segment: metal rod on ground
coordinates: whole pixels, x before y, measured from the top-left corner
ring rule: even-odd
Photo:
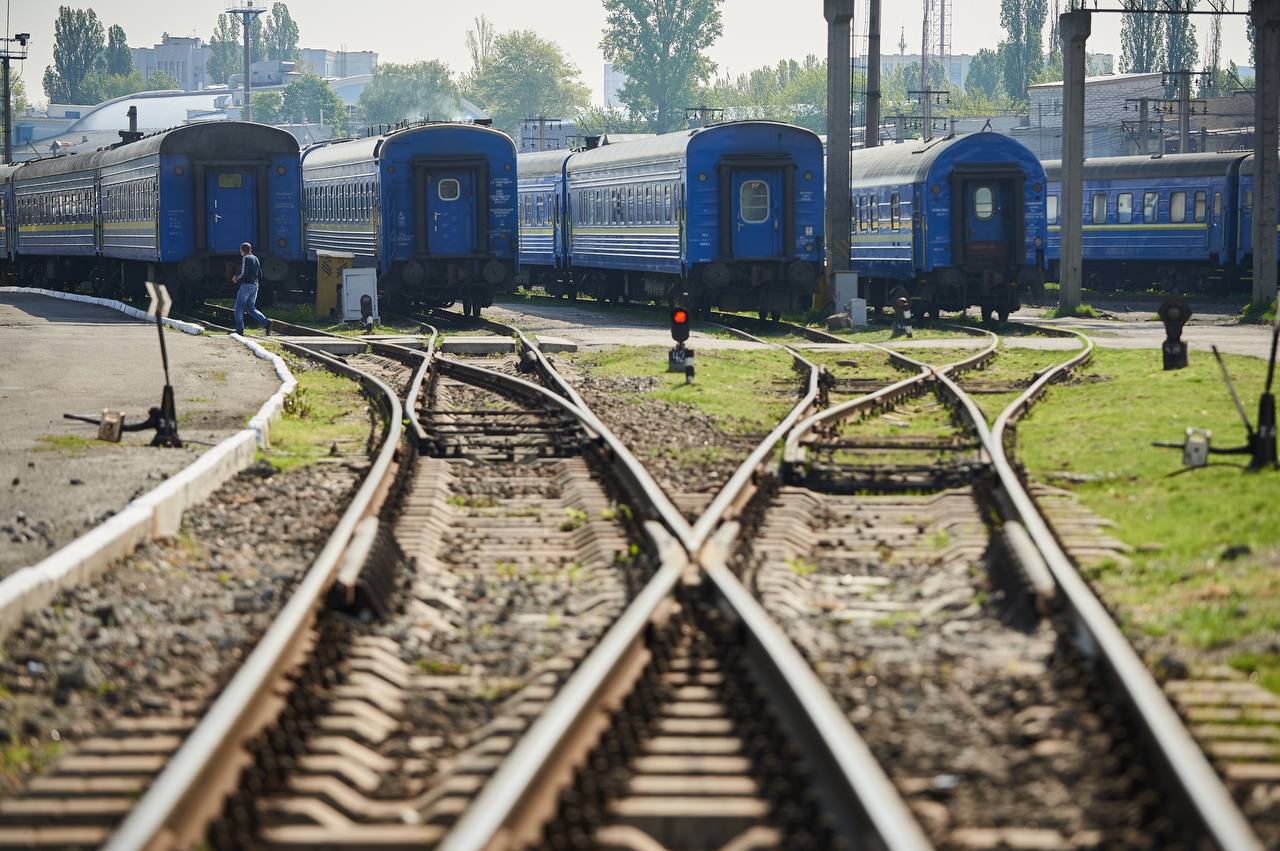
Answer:
[[[868,13],[868,38],[866,80],[866,127],[864,148],[878,147],[880,143],[881,101],[881,0],[869,0]]]
[[[1060,18],[1064,71],[1062,178],[1060,284],[1059,309],[1072,312],[1081,305],[1082,268],[1082,243],[1085,81],[1086,71],[1086,44],[1091,31],[1090,11],[1081,9],[1063,13]]]
[[[1253,227],[1253,271],[1252,304],[1264,305],[1277,298],[1277,204],[1280,191],[1280,0],[1252,0],[1251,15],[1256,32],[1255,131],[1255,197]]]
[[[849,270],[850,196],[851,118],[850,106],[851,88],[851,34],[854,0],[824,0],[824,14],[829,26],[828,59],[828,130],[826,239],[828,246],[828,265],[827,292],[821,292],[817,298],[823,302],[830,301],[831,274]]]

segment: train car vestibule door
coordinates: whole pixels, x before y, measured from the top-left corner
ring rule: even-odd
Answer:
[[[473,171],[464,169],[433,171],[427,175],[426,202],[428,253],[434,255],[465,255],[475,253],[477,207],[475,193],[475,176]]]
[[[251,169],[211,168],[206,173],[207,225],[207,246],[210,253],[238,253],[240,245],[245,242],[256,243],[258,223],[257,210],[256,173]]]
[[[782,255],[782,185],[781,172],[775,169],[763,170],[735,170],[731,178],[731,195],[733,210],[733,249],[735,258],[768,258]]]
[[[982,265],[1003,265],[1007,262],[1012,229],[1011,219],[1015,215],[1011,185],[1008,180],[965,180],[964,187],[965,214],[964,219],[965,247],[965,259],[970,263]]]

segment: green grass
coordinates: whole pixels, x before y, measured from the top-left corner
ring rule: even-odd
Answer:
[[[1134,548],[1129,565],[1108,562],[1089,570],[1095,585],[1118,610],[1126,626],[1194,653],[1201,662],[1263,665],[1261,678],[1276,688],[1279,668],[1270,643],[1280,629],[1280,573],[1273,568],[1280,555],[1280,523],[1275,522],[1276,495],[1280,492],[1280,472],[1245,472],[1243,456],[1213,456],[1213,466],[1184,472],[1179,451],[1150,446],[1152,441],[1181,441],[1187,426],[1212,429],[1215,447],[1243,444],[1243,431],[1212,357],[1193,351],[1189,369],[1164,372],[1157,351],[1100,350],[1076,382],[1054,388],[1019,427],[1019,455],[1036,478],[1063,484],[1054,474],[1064,470],[1090,478],[1084,482],[1065,482],[1087,507],[1117,524],[1112,534]],[[1259,359],[1227,356],[1227,364],[1250,409],[1255,408],[1266,365]]]
[[[1277,312],[1277,300],[1272,300],[1268,305],[1248,305],[1238,314],[1240,323],[1257,324],[1275,324]]]
[[[672,403],[693,405],[716,418],[725,431],[737,434],[752,434],[770,431],[794,406],[799,379],[792,368],[793,359],[784,352],[776,350],[699,350],[695,358],[696,379],[687,385],[683,373],[666,373],[667,349],[659,347],[622,347],[609,351],[580,353],[570,356],[575,362],[605,376],[657,377],[659,385],[643,395]]]
[[[1073,308],[1065,308],[1060,305],[1044,312],[1044,317],[1057,319],[1066,318],[1096,318],[1100,316],[1100,312],[1089,304],[1082,303]]]
[[[888,384],[904,378],[913,373],[895,367],[887,355],[878,350],[854,351],[846,351],[823,349],[809,349],[801,352],[807,359],[824,367],[838,378],[855,379],[881,380]]]
[[[834,335],[856,343],[894,343],[891,326],[873,326],[866,329],[856,330],[852,329],[829,331]],[[922,327],[918,325],[912,325],[912,339],[969,339],[973,336],[963,332],[945,328]]]
[[[77,435],[64,435],[44,434],[37,436],[35,451],[55,453],[71,457],[79,457],[83,455],[90,449],[97,446],[114,446],[115,444],[99,441],[95,437],[91,438]]]
[[[331,454],[332,445],[347,451],[362,449],[369,430],[367,403],[360,394],[356,383],[299,360],[290,354],[277,350],[289,363],[298,383],[295,393],[287,399],[283,416],[272,425],[270,435],[271,447],[259,454],[282,471],[310,465]]]
[[[27,743],[12,740],[0,746],[0,791],[15,785],[20,777],[38,772],[61,755],[63,748],[63,742],[41,739],[34,747]]]

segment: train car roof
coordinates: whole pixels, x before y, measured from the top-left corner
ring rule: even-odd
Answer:
[[[514,144],[505,133],[482,125],[460,122],[437,122],[398,129],[382,135],[333,141],[312,146],[302,152],[302,164],[307,167],[319,167],[361,162],[376,159],[381,153],[384,145],[425,133],[439,132],[444,130],[493,135],[508,140],[514,152]]]
[[[964,149],[976,149],[981,146],[988,150],[997,149],[1004,151],[1002,160],[1012,155],[1024,160],[1035,160],[1034,154],[1020,142],[1002,134],[991,132],[981,132],[944,137],[926,142],[915,141],[854,150],[851,162],[852,186],[918,183],[926,180],[931,169],[945,153],[954,152],[965,159],[972,159],[972,153]]]
[[[14,163],[12,164],[0,164],[0,184],[7,184],[12,181],[13,175],[20,169],[27,163]]]
[[[1084,169],[1085,177],[1091,179],[1126,179],[1150,177],[1154,178],[1226,175],[1234,165],[1245,157],[1240,153],[1194,153],[1167,155],[1090,158],[1085,160]],[[1061,160],[1044,161],[1045,172],[1050,180],[1061,180]]]
[[[649,161],[663,161],[685,156],[693,138],[729,133],[736,129],[749,126],[770,126],[812,137],[815,143],[820,144],[817,136],[808,129],[780,122],[747,120],[718,124],[708,127],[674,132],[628,142],[620,142],[577,153],[573,157],[572,164],[573,168],[591,168]]]
[[[272,154],[298,154],[299,148],[297,140],[288,132],[272,126],[242,121],[220,121],[190,124],[157,133],[135,142],[111,148],[98,153],[101,157],[100,164],[104,166],[152,155],[231,156],[262,152]]]
[[[575,153],[572,149],[560,149],[548,151],[524,153],[518,155],[518,177],[538,177],[550,175],[560,175],[566,160]]]
[[[19,177],[24,181],[94,169],[101,160],[102,152],[79,154],[68,154],[27,161],[22,167]]]

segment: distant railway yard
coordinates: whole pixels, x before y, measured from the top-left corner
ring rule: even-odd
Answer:
[[[0,561],[0,845],[25,847],[856,848],[1268,848],[1280,845],[1280,527],[1270,521],[1276,477],[1249,453],[1196,455],[1250,441],[1223,374],[1228,373],[1252,428],[1273,336],[1206,301],[1179,333],[1189,345],[1186,368],[1165,370],[1159,301],[1136,295],[1094,300],[1098,316],[1055,319],[1042,307],[1021,307],[1003,324],[956,314],[900,332],[894,310],[858,329],[789,311],[781,318],[518,291],[485,309],[384,311],[372,326],[317,318],[311,303],[273,305],[270,336],[230,334],[231,310],[216,302],[187,304],[164,320],[165,365],[158,356],[155,322],[118,301],[12,287],[0,294],[0,348],[14,368],[0,391],[12,413],[2,444],[4,561]],[[146,445],[171,432],[183,449]]]

